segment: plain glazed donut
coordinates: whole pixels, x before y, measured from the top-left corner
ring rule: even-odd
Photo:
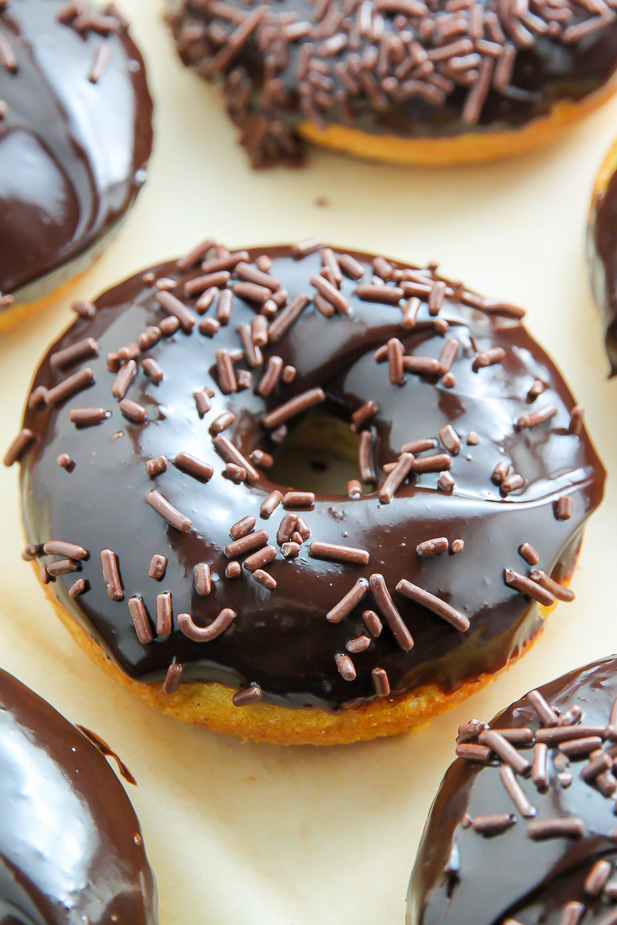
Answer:
[[[0,820],[0,920],[7,925],[112,925],[157,925],[156,883],[146,857],[140,825],[125,791],[103,755],[114,755],[96,735],[72,725],[45,701],[4,671],[0,671],[0,797],[3,809]],[[118,758],[119,769],[134,783]]]
[[[617,831],[614,810],[617,781],[613,773],[617,710],[617,659],[611,657],[574,671],[527,695],[488,723],[472,720],[460,727],[456,750],[459,757],[447,772],[430,813],[411,878],[407,903],[407,925],[604,925],[617,922]]]
[[[1,0],[0,5],[0,330],[50,298],[53,292],[86,269],[111,238],[145,181],[145,170],[152,146],[152,109],[142,57],[128,34],[126,22],[112,5],[104,14],[65,0]]]
[[[443,165],[484,161],[529,150],[557,137],[568,125],[599,105],[615,88],[617,24],[613,3],[566,0],[534,0],[518,3],[507,0],[283,0],[275,4],[227,0],[168,0],[168,16],[182,61],[204,78],[221,82],[227,108],[254,166],[299,161],[302,139],[365,158],[403,164]]]
[[[54,343],[35,376],[22,429],[4,461],[22,461],[22,497],[27,549],[62,619],[94,658],[125,679],[139,695],[181,718],[249,739],[334,744],[402,731],[462,699],[519,656],[541,630],[543,609],[574,595],[562,587],[573,571],[584,523],[601,498],[604,472],[583,427],[582,414],[552,362],[521,325],[519,308],[476,295],[434,273],[359,253],[343,253],[315,242],[232,252],[207,242],[192,254],[135,276],[98,298],[92,318],[81,317]],[[341,494],[316,494],[297,471],[282,485],[267,470],[303,421],[309,432],[304,444],[355,441],[356,476]]]

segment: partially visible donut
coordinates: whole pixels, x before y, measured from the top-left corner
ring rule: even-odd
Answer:
[[[92,5],[61,0],[1,0],[0,5],[0,330],[86,268],[104,247],[133,202],[145,179],[145,170],[152,146],[152,109],[142,57],[128,34],[127,23],[112,4],[103,14]]]
[[[562,587],[573,571],[585,521],[602,497],[603,470],[583,426],[582,414],[553,363],[522,326],[520,309],[475,294],[435,273],[364,254],[341,252],[315,242],[232,252],[207,242],[190,255],[129,279],[97,299],[92,317],[79,317],[51,348],[35,376],[22,430],[5,461],[22,463],[22,501],[28,551],[63,621],[94,657],[125,677],[138,694],[179,717],[244,737],[284,742],[336,743],[398,732],[457,702],[521,654],[543,627],[538,608],[574,596]],[[309,412],[324,411],[357,433],[358,473],[344,494],[315,494],[297,474],[279,485],[267,470],[286,438]]]
[[[112,925],[157,925],[156,884],[145,853],[139,822],[124,789],[100,750],[108,751],[98,737],[81,732],[41,698],[10,675],[0,670],[0,907],[0,920],[8,925]]]
[[[438,165],[484,161],[529,150],[559,136],[568,125],[599,105],[615,89],[617,22],[614,3],[603,0],[523,0],[309,0],[281,0],[275,3],[240,0],[168,0],[168,16],[182,61],[204,79],[221,81],[228,111],[255,167],[281,162],[298,162],[302,139],[363,157],[387,162]]]
[[[460,727],[456,753],[460,756],[446,773],[428,819],[411,878],[407,902],[407,925],[613,925],[617,920],[617,822],[614,811],[617,782],[614,772],[617,732],[617,658],[611,657],[576,670],[528,694],[488,723],[472,720]]]
[[[605,338],[605,346],[608,356],[612,375],[617,374],[617,174],[617,141],[609,151],[596,177],[593,190],[587,239],[588,247],[588,254],[594,298],[601,312]]]

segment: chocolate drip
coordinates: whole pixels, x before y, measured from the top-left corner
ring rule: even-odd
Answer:
[[[116,922],[126,925],[156,925],[156,886],[145,854],[140,826],[127,795],[99,749],[89,739],[38,696],[4,671],[0,671],[0,798],[3,809],[0,819],[0,919],[16,925],[74,925],[78,922],[105,925]]]
[[[0,41],[7,54],[15,55],[15,67],[0,66],[0,292],[35,299],[40,290],[30,286],[47,275],[73,264],[75,272],[87,250],[102,244],[128,210],[145,180],[145,168],[152,148],[152,109],[142,57],[128,34],[124,22],[111,15],[103,17],[84,12],[63,22],[59,18],[69,5],[63,0],[12,0],[0,7]]]
[[[561,925],[580,921],[590,925],[612,921],[617,911],[617,892],[614,888],[617,848],[613,807],[616,782],[610,770],[604,780],[589,776],[589,756],[566,758],[567,746],[562,749],[548,745],[547,786],[536,786],[536,768],[515,776],[502,770],[494,754],[487,765],[460,758],[448,770],[429,816],[410,883],[407,909],[408,925],[493,925],[507,921],[524,925]],[[540,688],[540,693],[562,718],[574,724],[568,731],[582,738],[594,726],[607,765],[612,767],[613,733],[608,727],[617,693],[617,661],[613,656],[574,671]],[[564,730],[562,726],[545,727],[531,693],[497,716],[490,724],[492,730],[526,729],[543,741]],[[482,836],[483,816],[512,815],[509,826],[491,837]],[[529,740],[515,747],[519,755],[533,763],[534,747]],[[566,906],[580,903],[579,917],[565,917]],[[504,783],[525,795],[516,805]],[[570,833],[551,837],[551,829]],[[479,734],[468,724],[471,738]],[[612,889],[603,887],[612,879]],[[611,862],[597,866],[598,860]],[[573,706],[577,713],[567,715]],[[480,741],[488,739],[483,731]]]
[[[207,80],[221,80],[229,114],[237,125],[254,166],[297,161],[301,151],[297,128],[305,119],[322,129],[343,124],[368,133],[412,139],[452,138],[472,131],[481,135],[518,129],[550,114],[559,101],[577,103],[602,88],[615,75],[617,23],[613,5],[564,0],[557,5],[544,0],[521,4],[483,0],[461,3],[444,0],[380,0],[369,4],[356,0],[284,0],[275,6],[232,0],[224,4],[194,0],[169,0],[169,19],[182,61]]]
[[[381,284],[367,254],[334,255],[349,276],[317,291],[310,281],[338,276],[330,253],[316,248],[272,247],[235,256],[220,248],[202,257],[203,267],[169,263],[126,281],[97,299],[94,318],[79,317],[51,348],[35,377],[33,396],[56,396],[59,381],[73,392],[63,403],[31,401],[24,418],[29,441],[8,456],[21,455],[23,512],[28,541],[37,549],[55,539],[76,544],[89,552],[75,576],[52,566],[52,588],[61,603],[130,677],[148,683],[163,681],[171,663],[183,666],[182,681],[219,681],[235,688],[258,684],[265,701],[335,710],[375,698],[374,671],[395,696],[431,682],[446,692],[503,667],[543,626],[534,600],[554,600],[552,594],[525,576],[509,587],[503,576],[528,570],[518,550],[525,541],[536,549],[541,572],[561,581],[572,572],[584,523],[602,497],[603,469],[584,430],[568,431],[574,401],[554,365],[517,319],[520,309],[483,299],[434,275],[397,264],[376,265],[392,278]],[[275,485],[264,468],[308,407],[371,431],[375,480],[361,497],[312,494],[303,484]],[[195,292],[187,297],[184,285],[222,263],[231,268],[219,285],[234,293],[229,322],[216,324],[217,297],[201,321]],[[60,370],[52,356],[85,338],[95,338],[99,354]],[[297,372],[262,395],[258,387],[273,355]],[[366,634],[366,611],[376,611],[384,626],[351,660],[341,661],[352,641]],[[490,476],[503,459],[525,482],[506,496]],[[402,385],[391,383],[387,353],[393,338],[402,344],[405,370]],[[411,327],[405,303],[392,300],[404,287],[424,294]],[[173,610],[173,631],[155,635],[160,593]],[[415,552],[419,544],[444,535],[452,550],[428,558]],[[254,282],[250,300],[237,280],[268,266],[269,287]],[[496,347],[502,360],[474,371],[474,357]],[[144,355],[155,360],[164,377],[154,382],[140,365]],[[243,354],[247,329],[259,329],[262,346]],[[72,409],[104,409],[91,424],[80,424]],[[154,555],[166,558],[165,574],[156,580],[148,576]],[[555,516],[559,497],[573,499],[568,520]],[[526,396],[537,378],[546,386],[534,405]],[[443,297],[437,315],[427,302],[434,287]],[[267,345],[255,317],[270,319]],[[76,578],[86,579],[88,591],[70,594]],[[73,461],[70,472],[56,461],[63,452]],[[255,528],[233,539],[244,519]],[[126,397],[142,411],[122,412]],[[525,413],[533,421],[522,429],[515,423]],[[321,292],[346,310],[335,310]]]

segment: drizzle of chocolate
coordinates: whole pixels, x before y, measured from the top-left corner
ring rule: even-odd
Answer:
[[[614,0],[559,0],[531,0],[519,3],[502,0],[289,0],[261,6],[257,0],[170,0],[168,17],[181,59],[204,79],[221,81],[228,110],[254,166],[266,166],[278,161],[297,162],[302,154],[296,127],[307,118],[319,128],[342,124],[370,133],[412,138],[452,137],[463,133],[514,130],[550,113],[558,100],[577,102],[597,90],[615,74],[617,22]],[[441,298],[435,289],[435,305]]]
[[[596,195],[592,203],[587,239],[587,245],[594,298],[601,312],[605,339],[605,346],[610,365],[611,375],[617,375],[617,172],[613,172],[603,193]]]
[[[617,694],[617,658],[611,657],[576,670],[529,694],[493,719],[489,725],[474,720],[459,728],[458,758],[446,773],[428,820],[412,874],[407,901],[407,925],[531,925],[539,922],[560,925],[606,925],[617,920],[617,892],[614,887],[617,870],[617,836],[615,812],[615,728],[613,724]],[[485,744],[495,734],[507,737],[525,766],[518,773]],[[586,736],[595,731],[594,751],[568,748],[567,736]],[[508,826],[498,820],[510,818]],[[482,821],[493,818],[493,826]]]
[[[66,925],[70,922],[87,922],[98,925],[120,922],[135,925],[156,925],[158,919],[155,881],[146,856],[138,820],[123,787],[103,755],[108,754],[117,760],[122,774],[131,774],[100,738],[71,724],[46,702],[4,671],[0,671],[0,793],[3,809],[0,825],[0,915],[3,921],[36,925]]]
[[[83,549],[90,555],[77,561],[88,586],[73,597],[74,577],[45,567],[44,578],[72,617],[93,635],[125,673],[145,683],[163,682],[171,664],[182,666],[182,681],[218,681],[240,690],[257,684],[266,702],[334,710],[433,683],[447,693],[483,673],[498,670],[542,629],[536,602],[555,600],[545,578],[562,583],[573,570],[585,520],[601,500],[604,472],[582,424],[576,435],[568,428],[575,403],[555,366],[522,326],[518,308],[481,297],[426,270],[358,253],[346,254],[312,243],[245,252],[240,262],[223,247],[210,245],[193,258],[166,264],[124,282],[97,299],[95,315],[78,318],[50,349],[34,379],[33,392],[46,394],[67,376],[51,357],[91,336],[100,349],[80,362],[92,372],[87,401],[112,410],[95,428],[71,424],[71,405],[83,401],[80,393],[54,403],[28,402],[23,429],[32,436],[7,461],[21,457],[23,510],[27,538],[41,564],[52,565],[43,550]],[[307,413],[337,415],[356,433],[371,429],[375,479],[359,498],[315,494],[302,485],[275,485],[266,467],[284,435],[278,424],[294,429]],[[217,260],[230,268],[216,291],[233,291],[229,320],[210,338],[189,322],[199,295],[186,286]],[[298,371],[290,382],[281,377],[265,397],[259,390],[260,374],[244,391],[226,389],[255,360],[246,350],[246,328],[260,337],[260,372],[274,355]],[[391,384],[387,363],[375,363],[375,352],[398,338],[406,358],[427,357],[437,362],[438,374],[405,374],[402,384]],[[532,428],[518,429],[530,386],[538,376],[545,384],[545,399],[557,412]],[[524,489],[504,498],[490,476],[502,458],[525,477]],[[328,318],[315,307],[315,277],[327,278],[342,297]],[[243,277],[266,273],[272,297],[261,303],[237,287],[237,264]],[[418,556],[416,547],[441,533],[462,555]],[[392,298],[420,277],[424,291],[412,326],[405,313],[406,296]],[[449,388],[439,374],[446,333],[459,347],[447,354],[457,383]],[[494,348],[504,351],[500,362],[474,371],[473,358]],[[146,349],[125,351],[124,365],[109,371],[105,357],[140,341]],[[128,398],[146,410],[144,417],[125,419],[118,404]],[[538,556],[532,576],[518,551],[522,543],[532,544]],[[164,576],[154,582],[148,574],[154,554],[167,560]],[[157,361],[165,375],[155,382],[143,368],[144,354]],[[154,625],[161,593],[169,604],[162,633]],[[555,518],[555,502],[572,497],[571,517]],[[355,652],[347,647],[370,630],[372,645]],[[428,301],[435,285],[441,292],[438,315],[431,314]],[[362,299],[367,287],[383,289],[383,302]],[[164,338],[140,340],[141,332],[165,328]],[[57,465],[60,450],[75,462],[70,472]],[[472,430],[480,441],[459,451],[464,436]],[[171,305],[187,321],[185,328],[166,312]],[[157,279],[183,308],[160,296]],[[228,423],[223,434],[210,426],[223,415]],[[220,379],[220,355],[225,355],[225,383]],[[511,587],[503,575],[519,576]],[[377,270],[389,278],[376,284]]]
[[[70,264],[78,267],[86,252],[105,241],[129,209],[145,179],[145,170],[152,146],[152,109],[142,57],[127,32],[126,23],[110,11],[105,17],[85,12],[76,17],[62,16],[69,6],[65,0],[13,0],[0,8],[0,100],[4,101],[0,128],[0,293],[13,293],[25,299],[36,298],[38,281]],[[6,53],[14,55],[15,67],[6,67]]]

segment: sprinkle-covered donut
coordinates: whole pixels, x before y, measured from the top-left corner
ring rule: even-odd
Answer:
[[[617,659],[611,657],[574,671],[527,695],[488,723],[472,720],[459,728],[456,751],[459,758],[448,770],[429,816],[410,883],[407,906],[407,925],[613,925],[617,920],[617,822],[614,811],[617,779],[613,774],[617,736]]]
[[[113,754],[97,736],[72,725],[45,701],[4,671],[0,671],[0,798],[3,804],[0,819],[0,920],[8,925],[111,925],[157,925],[156,883],[147,860],[138,819],[122,786],[103,755]],[[131,780],[122,763],[117,759],[120,770]]]
[[[240,736],[283,742],[341,742],[398,732],[457,702],[521,654],[542,628],[541,609],[574,596],[563,587],[573,570],[585,520],[601,500],[604,472],[583,427],[582,413],[550,359],[521,325],[521,309],[477,295],[426,270],[308,242],[234,252],[207,242],[183,259],[153,268],[105,293],[54,343],[35,376],[22,428],[5,461],[22,463],[22,494],[27,550],[61,617],[90,653],[150,701],[179,717]],[[280,484],[276,462],[303,427],[312,434],[304,444],[353,441],[354,476],[341,494],[316,492],[297,468]]]
[[[588,254],[594,297],[601,312],[605,339],[605,346],[609,359],[612,376],[617,372],[617,175],[617,142],[608,153],[595,180],[591,205],[588,233]]]
[[[129,35],[126,21],[112,4],[104,13],[86,3],[63,0],[0,0],[0,327],[17,316],[16,308],[39,300],[87,266],[101,250],[133,202],[145,179],[145,169],[152,147],[152,109],[142,57]]]
[[[168,0],[168,16],[182,61],[205,79],[220,81],[230,115],[255,167],[299,160],[301,138],[368,158],[401,163],[443,164],[482,161],[527,150],[554,138],[570,123],[598,105],[613,89],[617,58],[617,25],[614,0],[438,0],[291,0],[263,4],[241,0]]]

